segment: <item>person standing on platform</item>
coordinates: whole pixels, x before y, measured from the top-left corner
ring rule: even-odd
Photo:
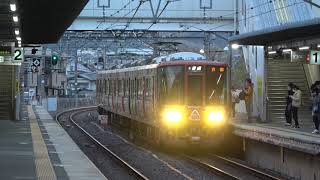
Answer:
[[[252,115],[252,108],[253,92],[253,86],[252,82],[250,78],[247,78],[246,81],[246,86],[244,90],[245,96],[245,100],[246,108],[248,119],[248,123],[252,122],[251,121]]]
[[[315,129],[311,132],[314,134],[319,134],[319,124],[320,118],[319,120],[320,116],[320,89],[316,88],[313,88],[312,91],[313,100],[312,111],[313,123],[314,121]]]
[[[238,94],[235,87],[233,85],[231,88],[232,103],[232,117],[235,117],[235,106],[238,102],[239,103],[240,100],[239,99]]]
[[[292,100],[292,108],[293,118],[295,122],[294,128],[301,128],[299,127],[298,116],[298,110],[301,106],[302,100],[301,102],[301,97],[302,93],[299,88],[299,87],[295,85],[294,84],[293,89],[294,94],[290,96],[289,96]]]
[[[288,85],[288,95],[286,99],[286,106],[285,113],[286,121],[285,126],[291,126],[292,124],[292,99],[289,97],[292,96],[294,93],[292,89],[294,85],[294,84],[290,82]]]

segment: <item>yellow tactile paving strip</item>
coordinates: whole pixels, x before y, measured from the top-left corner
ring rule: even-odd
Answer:
[[[30,124],[31,131],[32,135],[33,147],[34,152],[36,169],[37,179],[40,180],[57,180],[54,170],[50,161],[47,149],[44,141],[35,115],[32,109],[32,106],[28,106],[28,113]]]

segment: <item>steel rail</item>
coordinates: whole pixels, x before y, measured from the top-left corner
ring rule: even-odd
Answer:
[[[210,154],[211,157],[222,161],[235,167],[240,168],[247,171],[252,173],[253,174],[257,177],[263,179],[277,180],[281,180],[281,178],[276,177],[272,175],[259,170],[253,168],[238,162],[232,160],[224,157],[212,154]]]
[[[74,111],[69,117],[70,122],[73,124],[93,142],[106,152],[121,165],[128,170],[128,171],[139,179],[147,180],[149,179],[136,169],[128,163],[121,158],[115,153],[108,148],[100,142],[84,129],[78,124],[75,122],[74,117],[76,115],[80,113],[81,113],[92,110],[95,107],[91,107],[89,108],[81,108],[75,109],[62,113],[60,113],[57,117],[57,122],[62,126],[58,120],[58,119],[61,115],[65,113]]]
[[[219,176],[220,176],[225,179],[232,180],[240,180],[240,178],[234,176],[227,172],[220,169],[209,164],[196,159],[187,155],[183,155],[182,157],[188,161],[196,165],[208,170],[209,171]]]

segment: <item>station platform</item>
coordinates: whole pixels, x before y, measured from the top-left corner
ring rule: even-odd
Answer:
[[[21,179],[28,179],[32,180],[41,179],[49,180],[64,179],[62,180],[75,179],[79,180],[84,179],[88,180],[106,179],[104,176],[79,148],[64,130],[63,128],[56,123],[46,110],[45,110],[40,106],[22,106],[22,112],[23,120],[17,121],[0,120],[0,169],[1,167],[0,179],[12,180]]]
[[[294,129],[290,127],[284,125],[284,122],[273,122],[261,123],[255,122],[249,123],[245,120],[247,119],[246,114],[241,113],[237,113],[236,117],[233,120],[231,124],[234,126],[233,133],[238,136],[275,145],[302,152],[314,155],[320,155],[320,135],[311,133],[314,128],[312,120],[300,120],[300,129]]]

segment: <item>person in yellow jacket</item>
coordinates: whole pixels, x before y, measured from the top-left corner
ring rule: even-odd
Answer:
[[[293,118],[295,122],[295,124],[294,128],[301,128],[299,127],[298,116],[298,110],[301,106],[302,102],[301,99],[302,93],[298,87],[299,86],[294,85],[292,91],[293,89],[294,94],[290,96],[289,96],[292,100],[292,108]]]
[[[252,114],[252,108],[253,92],[253,84],[250,78],[247,78],[246,81],[246,86],[244,90],[245,96],[246,111],[247,111],[248,120],[249,124],[251,122]]]

